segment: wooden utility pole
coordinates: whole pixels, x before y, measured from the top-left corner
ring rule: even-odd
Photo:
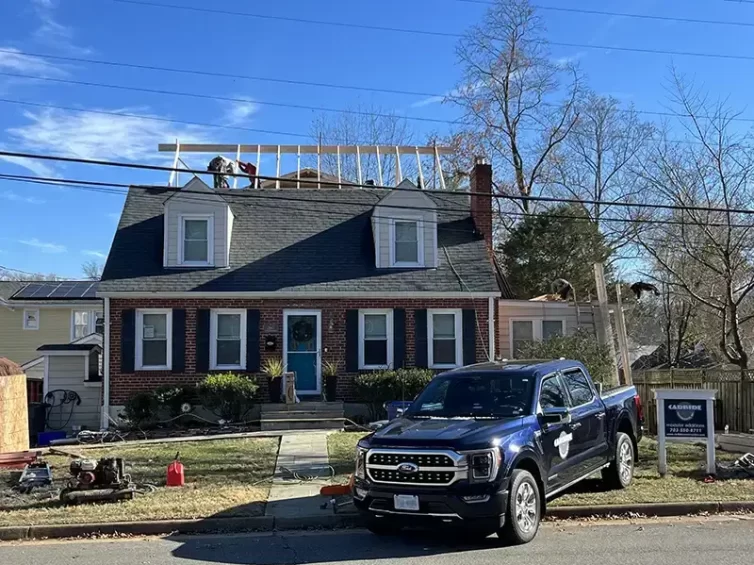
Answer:
[[[623,384],[633,384],[632,378],[631,365],[629,354],[627,334],[623,309],[622,305],[621,286],[618,282],[616,285],[617,306],[616,313],[616,320],[618,339],[623,369]]]
[[[595,263],[594,266],[595,279],[598,297],[601,325],[602,343],[608,347],[613,365],[613,385],[619,386],[620,382],[617,359],[613,337],[611,321],[610,322],[609,308],[606,285],[604,275],[604,267],[602,263]]]

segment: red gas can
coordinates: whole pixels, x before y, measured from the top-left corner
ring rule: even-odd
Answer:
[[[168,466],[167,473],[167,487],[177,487],[184,486],[185,482],[184,471],[184,466],[180,461],[179,454],[176,454],[175,460]]]

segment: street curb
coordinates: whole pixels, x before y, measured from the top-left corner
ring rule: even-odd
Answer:
[[[37,539],[57,539],[104,535],[155,535],[259,532],[321,529],[357,528],[365,525],[362,517],[353,511],[338,514],[284,518],[276,518],[272,516],[131,522],[99,524],[43,525],[0,527],[0,541],[13,541]],[[559,520],[607,516],[655,516],[659,517],[680,516],[707,513],[754,512],[754,501],[722,501],[716,502],[655,503],[649,504],[551,507],[547,511],[547,518]]]

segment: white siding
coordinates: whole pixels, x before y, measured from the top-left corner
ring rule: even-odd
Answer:
[[[47,392],[60,389],[74,391],[81,397],[81,404],[73,407],[72,417],[65,429],[69,433],[76,424],[84,429],[99,430],[100,420],[101,386],[85,385],[85,363],[87,356],[82,355],[68,356],[60,356],[50,355],[48,361],[49,367]]]
[[[433,267],[437,266],[437,255],[438,251],[436,246],[437,216],[436,211],[427,208],[435,208],[434,202],[418,189],[414,191],[408,191],[394,192],[380,202],[386,206],[377,205],[373,213],[373,230],[375,237],[377,267],[390,268],[390,219],[395,218],[417,218],[423,222],[423,239],[424,267]]]

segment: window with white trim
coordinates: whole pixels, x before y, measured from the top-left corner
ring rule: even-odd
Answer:
[[[463,361],[462,338],[462,315],[461,310],[428,310],[428,359],[430,368],[452,368],[461,366]]]
[[[393,334],[393,310],[359,310],[359,369],[384,369],[393,367],[393,353],[394,349]]]
[[[512,358],[521,358],[520,352],[523,346],[532,342],[545,341],[552,338],[565,335],[565,320],[561,319],[550,319],[546,320],[538,319],[521,319],[519,318],[510,320],[510,331],[511,353]]]
[[[180,254],[179,261],[181,265],[192,266],[208,266],[213,264],[213,250],[212,246],[213,224],[213,215],[180,215]]]
[[[23,314],[23,330],[39,330],[40,326],[40,313],[38,309],[24,309]]]
[[[137,310],[136,331],[136,370],[170,370],[172,366],[172,311],[160,309]]]
[[[104,318],[101,311],[83,310],[73,310],[71,324],[71,340],[75,340],[94,333],[103,333],[104,325]]]
[[[391,219],[390,224],[390,262],[392,267],[402,267],[423,266],[424,262],[424,248],[422,240],[423,228],[423,224],[422,220],[409,218],[404,219]]]
[[[210,368],[214,370],[237,369],[245,370],[246,364],[246,310],[212,310],[210,324]]]

